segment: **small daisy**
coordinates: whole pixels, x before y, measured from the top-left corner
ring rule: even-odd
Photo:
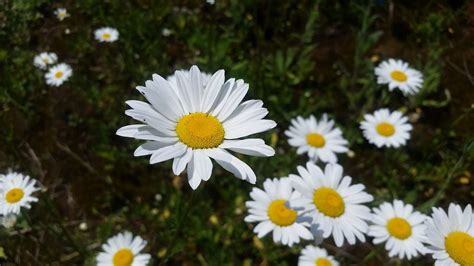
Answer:
[[[57,56],[55,53],[43,52],[34,57],[34,65],[39,68],[43,70],[45,70],[48,66],[57,62]]]
[[[289,202],[290,206],[297,209],[303,209],[305,214],[311,217],[314,224],[319,224],[320,228],[323,232],[322,237],[327,238],[332,235],[337,246],[341,247],[346,239],[350,245],[356,244],[356,238],[365,243],[365,238],[364,234],[367,233],[368,227],[366,220],[371,219],[370,208],[361,204],[373,201],[373,197],[364,191],[365,186],[361,184],[357,184],[351,185],[352,178],[348,176],[343,176],[343,168],[337,164],[327,164],[324,171],[313,163],[308,161],[306,168],[299,165],[297,169],[300,175],[290,175],[293,187],[302,195],[298,198]]]
[[[54,13],[58,19],[58,20],[62,21],[66,18],[70,16],[67,11],[67,9],[63,8],[57,8]]]
[[[289,138],[288,142],[291,146],[299,148],[297,150],[297,154],[307,153],[310,159],[315,163],[320,158],[322,162],[331,163],[336,163],[337,161],[336,153],[343,153],[348,151],[347,147],[348,143],[342,136],[342,131],[338,128],[334,127],[334,121],[328,119],[326,114],[324,114],[319,122],[312,115],[307,119],[300,117],[291,120],[291,124],[289,129],[285,133]]]
[[[108,239],[106,244],[101,245],[104,251],[99,253],[96,259],[97,263],[97,266],[143,266],[148,264],[151,257],[149,254],[140,254],[146,245],[148,243],[139,236],[134,236],[129,232],[123,232],[125,233],[120,233]]]
[[[368,141],[380,148],[384,146],[397,148],[405,144],[410,137],[410,131],[412,130],[412,126],[407,122],[409,118],[403,116],[401,112],[396,111],[390,112],[387,108],[376,110],[373,115],[367,113],[364,117],[365,120],[361,122],[360,128],[363,130],[363,134]]]
[[[380,205],[379,208],[373,208],[374,212],[372,222],[373,223],[369,228],[368,235],[374,237],[373,242],[375,244],[386,242],[385,247],[391,257],[397,256],[401,259],[407,257],[409,260],[419,254],[424,254],[428,252],[422,243],[426,241],[425,229],[426,230],[424,223],[426,216],[417,211],[413,211],[413,206],[409,204],[405,204],[399,200],[394,200],[393,204],[386,202]]]
[[[250,194],[253,201],[247,201],[246,205],[249,209],[250,214],[243,219],[249,223],[258,222],[257,226],[253,229],[256,234],[260,238],[273,231],[273,239],[275,243],[281,243],[285,245],[291,246],[300,242],[300,238],[308,240],[313,238],[310,228],[310,223],[300,216],[298,212],[288,207],[288,201],[298,197],[298,193],[294,191],[288,178],[275,179],[267,179],[263,184],[264,190],[255,187]]]
[[[308,245],[302,250],[301,255],[298,262],[298,266],[339,266],[339,263],[335,260],[333,256],[328,255],[328,252],[324,249],[316,247],[312,245]]]
[[[100,42],[115,42],[117,39],[118,41],[119,33],[116,29],[109,27],[103,27],[98,29],[94,31],[95,39],[98,40]]]
[[[11,228],[16,224],[17,220],[17,215],[15,214],[10,214],[6,216],[1,216],[0,219],[0,223],[6,228]]]
[[[470,266],[474,265],[474,216],[470,203],[463,211],[460,205],[450,203],[447,214],[442,208],[433,208],[432,218],[430,218],[425,221],[427,228],[426,232],[430,251],[435,261],[435,266]]]
[[[400,60],[389,59],[380,63],[375,69],[375,73],[377,76],[377,84],[388,84],[390,92],[396,88],[400,89],[404,95],[408,95],[417,93],[422,86],[423,82],[423,78],[422,73],[418,71],[409,67],[408,64]]]
[[[70,66],[64,63],[61,63],[50,68],[48,72],[45,74],[46,82],[49,85],[58,87],[59,86],[69,79],[72,75],[72,70]]]
[[[179,175],[187,168],[188,180],[191,187],[195,190],[201,182],[209,180],[212,173],[213,166],[211,158],[226,170],[230,172],[240,179],[255,183],[256,177],[252,169],[245,163],[227,151],[249,155],[266,157],[274,155],[275,151],[260,138],[245,138],[251,135],[266,131],[276,126],[275,121],[263,119],[268,113],[267,109],[262,107],[264,102],[257,100],[249,100],[241,103],[250,86],[242,80],[229,79],[224,83],[224,70],[217,71],[204,86],[204,79],[199,69],[194,65],[189,72],[176,71],[177,86],[154,73],[153,80],[145,81],[145,87],[139,85],[137,88],[151,104],[140,101],[130,101],[126,102],[132,109],[126,111],[127,115],[143,123],[122,127],[117,131],[117,135],[127,137],[146,140],[147,142],[136,149],[134,155],[139,156],[151,155],[150,164],[158,163],[173,159],[172,167],[174,174]]]
[[[4,216],[11,214],[19,214],[21,207],[27,208],[27,209],[31,208],[30,203],[38,201],[37,198],[32,196],[32,193],[39,190],[39,188],[35,186],[36,182],[34,179],[30,179],[30,177],[22,174],[16,173],[9,173],[5,175],[0,175],[0,214]]]

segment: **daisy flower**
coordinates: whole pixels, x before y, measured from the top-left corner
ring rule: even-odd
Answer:
[[[49,85],[58,87],[59,86],[69,79],[72,75],[72,70],[70,66],[64,63],[61,63],[50,68],[48,72],[45,74],[46,82]]]
[[[30,179],[30,177],[22,174],[16,173],[9,173],[5,175],[0,175],[0,214],[4,216],[8,216],[10,214],[19,214],[22,207],[27,208],[27,209],[31,208],[31,202],[35,202],[39,200],[31,195],[32,193],[39,190],[39,188],[35,186],[36,182],[34,179]]]
[[[289,128],[285,133],[289,138],[288,142],[292,146],[297,148],[297,154],[307,153],[310,159],[315,162],[320,158],[322,162],[331,163],[336,163],[337,161],[336,153],[343,153],[348,151],[347,147],[348,143],[342,136],[342,133],[340,129],[334,126],[334,120],[329,120],[325,113],[319,121],[312,115],[307,119],[300,117],[291,120],[291,124]]]
[[[213,165],[210,158],[240,179],[255,183],[256,177],[252,169],[245,163],[231,154],[227,150],[248,155],[259,156],[273,156],[275,152],[271,147],[266,145],[262,139],[245,137],[257,133],[266,131],[276,126],[275,121],[263,119],[268,113],[267,109],[262,107],[264,102],[257,100],[249,100],[241,103],[250,86],[242,80],[229,79],[224,83],[224,71],[220,70],[213,75],[205,86],[200,70],[194,65],[188,74],[176,70],[177,87],[157,74],[153,74],[153,80],[146,81],[145,86],[136,87],[151,104],[139,101],[130,101],[126,102],[132,109],[126,111],[127,115],[146,124],[138,124],[122,127],[117,131],[117,135],[148,141],[137,148],[134,155],[139,156],[151,155],[150,160],[151,164],[173,159],[173,164],[172,168],[175,175],[179,175],[187,168],[188,179],[191,187],[195,190],[202,180],[207,181],[211,177]]]
[[[57,8],[54,12],[54,13],[58,19],[58,20],[62,21],[66,18],[70,16],[68,13],[66,8]]]
[[[342,246],[346,239],[350,245],[356,244],[356,238],[365,243],[365,234],[368,230],[368,226],[366,220],[370,219],[370,208],[361,204],[373,201],[373,197],[364,191],[365,186],[361,184],[357,184],[351,185],[352,178],[348,176],[343,176],[343,168],[337,164],[327,164],[324,171],[313,163],[308,161],[306,168],[299,166],[297,168],[299,175],[290,174],[290,178],[293,186],[302,196],[294,200],[290,201],[290,206],[297,209],[302,209],[304,213],[312,218],[312,223],[319,224],[323,239],[333,236],[335,243],[338,247]]]
[[[149,254],[140,254],[140,251],[142,251],[146,245],[147,242],[139,236],[134,236],[129,232],[123,232],[125,233],[120,233],[108,239],[106,244],[102,245],[103,252],[99,253],[96,259],[97,263],[97,266],[143,266],[148,264],[151,257]]]
[[[406,63],[401,60],[389,59],[379,64],[375,69],[375,73],[377,77],[377,84],[388,84],[390,92],[396,88],[400,89],[404,95],[408,95],[417,93],[422,86],[423,80],[422,74],[418,71],[409,67],[407,63]]]
[[[339,263],[335,260],[333,256],[328,255],[328,253],[325,249],[316,247],[312,245],[308,245],[302,250],[301,255],[298,262],[298,266],[339,266]]]
[[[374,144],[379,148],[384,146],[397,148],[405,144],[410,137],[410,131],[412,130],[412,126],[408,122],[408,117],[403,116],[401,112],[396,111],[390,112],[388,109],[384,108],[376,111],[372,114],[366,114],[364,117],[364,121],[362,121],[360,127],[363,131],[363,135],[370,143]]]
[[[450,203],[447,214],[442,208],[433,208],[432,217],[425,221],[427,228],[426,232],[430,251],[435,261],[435,266],[470,266],[474,265],[474,216],[470,203],[463,211],[460,205]]]
[[[115,28],[107,27],[101,27],[103,28],[96,29],[94,33],[95,37],[95,39],[99,41],[100,42],[115,42],[117,39],[118,41],[119,33]]]
[[[385,247],[391,257],[397,256],[401,259],[407,257],[409,260],[419,254],[426,254],[428,250],[424,247],[422,242],[426,242],[426,237],[425,233],[426,227],[424,223],[426,216],[417,211],[413,211],[413,206],[409,204],[405,204],[399,200],[394,200],[393,204],[386,202],[382,204],[377,208],[373,208],[372,223],[369,229],[368,235],[374,237],[373,242],[375,244],[386,242]]]
[[[257,226],[253,229],[256,234],[260,238],[273,231],[273,239],[275,243],[281,243],[285,245],[291,246],[300,242],[300,238],[308,240],[313,238],[310,228],[310,223],[300,216],[298,212],[288,207],[288,201],[298,197],[298,193],[294,191],[288,178],[275,179],[267,179],[263,184],[264,190],[257,188],[253,188],[250,194],[252,201],[247,201],[246,205],[249,209],[249,215],[244,218],[246,223],[258,222]]]
[[[34,65],[39,68],[43,70],[45,70],[48,66],[57,62],[57,56],[55,53],[43,52],[34,57]]]

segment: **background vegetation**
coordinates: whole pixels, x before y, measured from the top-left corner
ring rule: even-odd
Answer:
[[[291,118],[301,115],[328,113],[343,131],[353,153],[339,157],[346,173],[365,184],[376,199],[372,206],[397,198],[413,204],[426,214],[433,205],[446,207],[450,201],[465,205],[474,201],[473,169],[474,153],[474,75],[474,2],[461,0],[403,1],[285,1],[217,0],[214,6],[198,0],[160,1],[144,0],[122,1],[93,1],[1,0],[0,6],[0,168],[3,173],[10,169],[28,174],[40,181],[44,189],[38,194],[40,201],[22,215],[13,229],[0,228],[0,263],[6,265],[93,265],[101,243],[121,230],[129,230],[149,240],[145,251],[151,254],[155,265],[295,265],[302,245],[291,248],[275,245],[270,238],[256,239],[251,226],[242,221],[246,213],[244,204],[253,185],[242,182],[216,166],[213,177],[193,192],[187,184],[186,177],[173,177],[169,162],[150,166],[146,158],[134,158],[132,152],[139,142],[115,136],[116,129],[131,122],[124,114],[126,99],[142,99],[134,88],[156,73],[166,76],[176,70],[198,64],[202,70],[210,72],[223,68],[228,76],[242,78],[251,85],[248,98],[262,98],[279,127],[264,136],[278,151],[272,159],[246,157],[245,161],[255,170],[261,184],[266,177],[284,176],[295,171],[308,158],[296,155],[283,134]],[[378,149],[365,141],[358,127],[363,115],[382,107],[403,110],[415,127],[408,145],[401,149]],[[403,59],[424,73],[424,87],[418,95],[407,98],[376,85],[373,68],[379,61],[391,57]],[[368,243],[338,249],[328,239],[323,245],[345,265],[410,265],[387,257],[383,247]],[[60,61],[70,64],[74,72],[72,78],[59,88],[47,87],[41,71],[32,66],[33,57],[41,51],[57,52]],[[120,40],[111,44],[101,44],[93,39],[93,31],[100,26],[116,27],[120,32]],[[66,7],[71,16],[60,23],[52,13],[58,7]],[[432,265],[432,259],[424,257],[412,262],[412,265]],[[164,28],[172,32],[168,37],[162,34]]]

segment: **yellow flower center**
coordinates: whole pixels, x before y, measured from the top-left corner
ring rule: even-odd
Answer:
[[[102,36],[103,39],[110,39],[111,38],[111,34],[109,33],[103,33]]]
[[[310,133],[306,135],[307,143],[312,146],[318,148],[324,147],[325,143],[325,139],[321,134],[317,133]]]
[[[286,201],[282,199],[280,199],[272,201],[268,208],[267,213],[270,219],[273,223],[278,225],[281,226],[288,226],[294,223],[297,217],[297,212],[293,210],[286,207],[285,205]]]
[[[9,190],[6,194],[5,198],[8,203],[15,203],[19,201],[23,198],[24,194],[24,191],[20,188],[14,188],[10,190]]]
[[[381,122],[383,123],[379,123],[376,127],[376,131],[381,135],[385,137],[389,137],[393,135],[395,132],[395,128],[392,124],[385,122]]]
[[[345,204],[343,199],[338,192],[331,188],[325,187],[321,187],[314,191],[313,198],[313,202],[317,209],[322,213],[327,216],[335,218],[340,216],[344,213],[345,209]]]
[[[324,258],[318,258],[315,262],[315,266],[331,266],[332,264],[328,259]]]
[[[129,266],[132,264],[134,257],[134,256],[131,250],[127,248],[122,248],[115,253],[113,257],[113,265],[116,266]]]
[[[404,72],[396,70],[390,73],[391,78],[396,81],[401,82],[405,82],[407,80],[407,76]]]
[[[464,232],[455,231],[448,234],[445,240],[445,247],[447,252],[452,259],[457,263],[463,266],[470,266],[474,265],[474,237]]]
[[[64,74],[62,71],[58,71],[55,73],[55,77],[57,78],[61,78]]]
[[[405,219],[397,217],[391,219],[387,222],[386,227],[390,235],[398,239],[403,240],[404,240],[411,236],[412,232],[412,230],[411,226]]]
[[[225,133],[222,123],[218,119],[211,115],[200,112],[190,114],[186,115],[179,119],[176,126],[176,132],[181,142],[194,149],[214,148],[219,146],[223,142]]]

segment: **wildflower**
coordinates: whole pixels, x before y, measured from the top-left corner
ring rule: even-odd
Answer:
[[[98,29],[94,31],[95,39],[98,40],[100,42],[115,42],[117,39],[118,41],[119,34],[118,30],[114,29],[116,28],[107,27],[103,27]]]
[[[335,260],[333,256],[328,255],[328,253],[325,249],[316,247],[312,245],[307,245],[301,252],[301,256],[299,257],[298,266],[339,266],[339,263]]]
[[[54,13],[58,19],[58,20],[62,21],[66,18],[70,16],[67,11],[67,9],[63,8],[57,8]]]
[[[34,57],[34,65],[39,68],[43,70],[45,70],[48,66],[57,62],[57,55],[54,53],[47,52],[43,52]]]
[[[400,89],[404,95],[408,95],[417,93],[422,86],[423,82],[423,78],[422,73],[418,71],[409,67],[407,63],[406,63],[401,60],[389,59],[379,64],[375,69],[375,73],[377,76],[377,84],[388,84],[390,92],[396,88]]]
[[[45,74],[46,82],[48,85],[55,86],[57,87],[61,85],[66,81],[72,76],[72,70],[70,66],[64,63],[61,63],[50,68],[48,72]]]
[[[36,180],[32,179],[28,176],[18,173],[9,173],[5,175],[0,175],[0,214],[4,216],[11,214],[19,214],[22,207],[30,209],[31,203],[39,200],[37,198],[32,196],[32,193],[40,189],[34,185],[36,185]]]
[[[112,265],[117,266],[143,266],[148,264],[151,257],[149,254],[139,254],[145,247],[147,242],[139,236],[134,236],[129,232],[124,232],[112,237],[107,240],[107,243],[102,245],[103,252],[99,253],[96,259],[98,266],[108,266]]]

